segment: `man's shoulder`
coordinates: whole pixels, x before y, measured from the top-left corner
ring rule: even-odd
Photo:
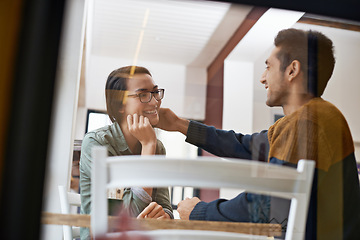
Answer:
[[[334,114],[342,115],[341,111],[332,103],[328,101],[321,98],[315,98],[307,105],[310,107],[308,108],[317,112],[321,112],[323,115]]]
[[[316,98],[312,100],[309,103],[304,105],[304,106],[299,113],[298,116],[299,119],[307,120],[311,122],[318,123],[321,125],[327,122],[335,121],[338,124],[347,124],[344,116],[342,113],[335,105],[328,101],[324,100],[321,98]]]

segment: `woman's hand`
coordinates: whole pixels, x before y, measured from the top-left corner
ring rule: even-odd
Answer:
[[[136,138],[138,139],[142,146],[142,155],[151,155],[155,154],[156,147],[156,143],[157,141],[155,132],[148,118],[141,115],[139,116],[135,112],[135,114],[127,116],[127,120],[129,132]]]
[[[165,219],[170,219],[170,217],[164,210],[161,205],[160,205],[155,202],[151,202],[137,217],[138,219],[145,218]]]

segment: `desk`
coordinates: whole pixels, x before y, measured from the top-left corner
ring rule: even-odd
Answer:
[[[208,221],[190,220],[192,221],[174,219],[176,220],[165,219],[163,220],[151,219],[134,219],[135,225],[139,227],[140,230],[172,229],[202,230],[213,231],[219,231],[240,233],[249,234],[271,236],[281,236],[281,225],[277,224],[244,223],[240,222],[220,222]],[[63,214],[44,212],[42,214],[41,223],[44,224],[67,225],[83,227],[90,227],[90,215],[72,214]],[[109,225],[110,229],[116,229],[119,221],[119,217],[109,216]]]

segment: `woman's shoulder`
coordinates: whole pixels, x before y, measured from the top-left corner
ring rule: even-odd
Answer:
[[[92,139],[94,139],[100,142],[105,141],[109,138],[107,137],[113,137],[115,131],[114,130],[115,127],[114,124],[110,124],[100,128],[90,131],[89,132],[85,134],[83,142],[84,141],[88,141]]]
[[[109,143],[109,139],[112,139],[114,136],[112,128],[112,124],[87,132],[85,135],[82,141],[82,150],[86,150],[83,148],[90,149],[96,145],[107,146],[112,144]]]

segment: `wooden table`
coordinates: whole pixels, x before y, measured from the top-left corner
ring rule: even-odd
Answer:
[[[133,225],[139,230],[173,229],[182,229],[216,231],[232,232],[239,233],[270,236],[281,236],[281,225],[279,224],[244,223],[240,222],[222,222],[208,221],[190,220],[192,221],[174,219],[176,220],[165,219],[163,220],[149,219],[133,219]],[[42,214],[42,224],[69,225],[83,227],[90,227],[90,215],[72,214],[64,214],[44,212]],[[119,225],[120,217],[109,216],[109,228],[115,231]]]

